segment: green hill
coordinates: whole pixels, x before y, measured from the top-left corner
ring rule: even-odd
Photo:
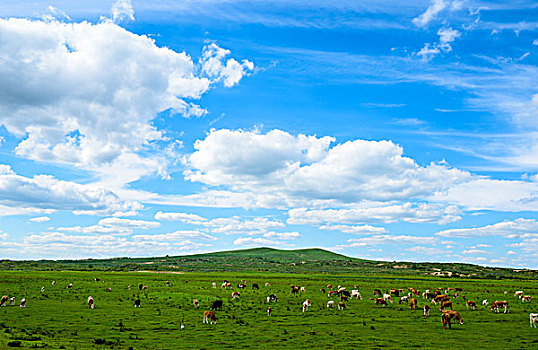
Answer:
[[[538,270],[518,270],[506,268],[495,268],[469,264],[453,263],[442,263],[388,262],[367,260],[349,257],[321,249],[282,250],[270,248],[254,248],[249,249],[180,256],[173,256],[145,258],[130,258],[126,257],[109,259],[62,260],[17,261],[5,260],[0,261],[0,270],[36,270],[47,271],[62,270],[85,271],[89,270],[106,271],[195,271],[199,272],[222,271],[232,272],[249,271],[289,273],[376,274],[392,275],[396,276],[411,275],[438,276],[450,278],[466,277],[496,279],[506,278],[517,279],[538,279]]]

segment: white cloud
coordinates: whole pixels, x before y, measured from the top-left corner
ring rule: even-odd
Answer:
[[[128,227],[107,226],[97,225],[90,226],[84,227],[79,226],[63,227],[59,227],[55,228],[56,231],[69,232],[75,233],[94,234],[98,234],[121,235],[128,235],[133,232],[132,228]]]
[[[264,234],[263,237],[268,238],[276,238],[284,240],[300,238],[300,234],[297,232],[268,232]]]
[[[0,20],[0,59],[3,63],[0,67],[0,108],[1,122],[10,133],[21,139],[16,149],[16,155],[40,161],[66,163],[121,181],[118,172],[127,174],[123,183],[136,180],[145,175],[157,173],[166,178],[167,158],[157,152],[144,152],[158,147],[156,141],[168,142],[164,134],[151,123],[158,112],[170,109],[188,114],[200,114],[196,107],[184,99],[198,99],[214,84],[222,80],[227,87],[235,85],[253,65],[244,63],[240,75],[230,60],[221,67],[213,67],[212,77],[200,76],[201,67],[185,53],[158,46],[147,36],[134,34],[109,21],[92,24],[88,22],[74,23],[9,18]],[[215,58],[216,62],[224,61],[228,51]],[[210,44],[212,51],[220,49],[214,44]]]
[[[216,240],[217,238],[206,233],[198,231],[176,231],[176,232],[164,234],[137,235],[134,235],[133,238],[134,241],[156,241],[177,242],[186,239],[197,239],[212,240]]]
[[[460,32],[451,28],[442,28],[436,33],[440,36],[439,43],[439,48],[445,52],[450,52],[452,49],[450,43],[461,36]]]
[[[123,202],[116,194],[97,185],[83,185],[72,182],[58,180],[48,175],[37,175],[31,178],[26,177],[15,174],[8,165],[3,165],[0,169],[0,204],[13,207],[42,209],[47,210],[71,210],[81,213],[89,212],[103,214],[111,214],[123,212],[132,212],[141,208],[140,204],[133,202]]]
[[[121,22],[128,19],[132,21],[136,18],[134,18],[134,12],[131,0],[115,0],[112,6],[111,10],[112,14],[112,18],[114,22]]]
[[[380,234],[387,233],[386,229],[382,227],[377,227],[369,225],[359,225],[355,226],[343,225],[323,225],[318,228],[324,230],[340,231],[345,233],[362,234]]]
[[[202,217],[198,215],[186,213],[172,212],[164,212],[158,211],[154,216],[155,220],[172,221],[180,221],[188,223],[193,222],[197,223],[201,221],[206,221],[207,219]]]
[[[222,49],[213,43],[206,46],[202,54],[201,67],[202,65],[202,72],[213,81],[222,81],[225,87],[230,87],[236,84],[241,80],[243,76],[247,74],[254,69],[253,63],[247,60],[244,60],[240,63],[232,58],[226,60],[226,56],[230,55],[230,50]]]
[[[50,218],[46,216],[40,216],[42,217],[37,217],[29,219],[30,222],[40,223],[50,221]]]
[[[534,39],[533,41],[533,45],[538,46],[538,39]]]
[[[262,234],[274,229],[285,228],[285,224],[277,220],[272,220],[265,217],[258,217],[251,219],[242,219],[239,217],[236,216],[228,218],[218,218],[210,220],[206,222],[201,222],[199,224],[209,228],[212,233],[221,234],[246,234],[251,235]]]
[[[448,7],[449,7],[450,3],[449,1],[441,0],[432,0],[431,3],[424,13],[413,19],[412,21],[416,26],[423,27],[427,25],[436,18],[439,13]]]
[[[468,249],[470,250],[466,250],[462,251],[462,254],[466,254],[470,255],[475,254],[490,254],[490,252],[484,250],[474,249]]]
[[[390,141],[377,141],[355,140],[329,147],[334,138],[299,135],[295,137],[283,131],[273,130],[265,134],[255,131],[234,131],[224,129],[211,131],[204,140],[198,140],[195,144],[196,151],[186,159],[186,165],[191,169],[185,172],[186,179],[216,186],[222,185],[231,187],[233,190],[250,191],[260,194],[269,194],[278,196],[279,192],[291,199],[325,200],[330,199],[346,202],[366,199],[375,200],[389,200],[415,198],[437,189],[445,188],[469,177],[468,173],[439,164],[433,163],[425,167],[417,165],[413,159],[403,156],[403,149]]]
[[[341,249],[357,247],[366,247],[374,245],[389,244],[432,244],[437,242],[437,238],[433,237],[424,237],[404,235],[377,235],[373,236],[368,236],[363,238],[353,239],[348,239],[349,244],[339,245],[335,246],[334,249]]]
[[[328,209],[317,209],[295,208],[288,211],[289,217],[287,224],[307,224],[314,225],[338,223],[351,224],[359,224],[365,222],[379,222],[390,223],[399,221],[417,223],[424,223],[428,222],[441,224],[456,221],[460,219],[458,208],[453,206],[443,206],[435,204],[423,203],[412,203],[408,202],[401,204],[389,204],[365,202],[357,204],[354,208]]]
[[[468,238],[477,237],[502,236],[510,238],[523,237],[529,234],[538,234],[538,222],[534,219],[528,219],[520,218],[513,221],[507,221],[485,226],[473,228],[451,229],[438,232],[434,235],[445,237],[453,237]]]
[[[406,251],[408,251],[420,254],[431,255],[444,255],[452,253],[452,251],[444,249],[420,246],[414,246],[416,247],[407,248]]]
[[[7,233],[2,231],[1,229],[0,231],[0,240],[6,240],[8,236],[8,234]]]
[[[259,237],[260,238],[246,237],[239,237],[233,241],[234,246],[235,245],[250,246],[280,246],[291,247],[295,245],[287,243],[281,241],[272,240],[268,239]]]
[[[113,227],[138,228],[141,229],[148,229],[160,227],[160,223],[156,222],[140,220],[125,219],[123,218],[111,217],[110,218],[106,218],[99,220],[98,224],[102,226]]]

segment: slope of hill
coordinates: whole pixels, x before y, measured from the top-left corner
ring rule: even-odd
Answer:
[[[250,249],[171,257],[133,258],[126,257],[109,259],[60,260],[20,261],[0,260],[0,270],[77,270],[84,271],[88,270],[109,271],[196,271],[200,272],[221,271],[249,271],[289,273],[328,273],[379,274],[399,276],[408,275],[438,276],[450,278],[463,277],[497,279],[505,278],[520,279],[538,279],[538,271],[534,270],[485,267],[477,265],[456,263],[440,263],[388,262],[367,260],[349,257],[321,249],[280,250],[269,248],[255,248]]]

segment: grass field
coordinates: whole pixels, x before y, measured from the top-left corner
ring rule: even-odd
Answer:
[[[412,275],[407,276],[343,274],[281,274],[266,272],[179,273],[40,271],[0,271],[0,294],[16,297],[16,306],[0,307],[0,349],[18,346],[26,348],[47,348],[86,349],[91,348],[138,349],[290,348],[416,348],[447,349],[472,348],[538,349],[538,329],[529,328],[529,312],[538,312],[538,280],[491,280],[451,279]],[[428,302],[419,297],[419,309],[412,310],[396,301],[387,308],[375,306],[367,297],[373,297],[373,289],[406,288],[426,289],[461,287],[466,297],[479,303],[484,299],[510,301],[510,314],[494,314],[480,305],[477,311],[467,311],[462,298],[453,299],[454,309],[460,312],[465,325],[455,324],[450,331],[442,329],[438,308],[433,305],[429,319],[422,316],[422,306]],[[336,300],[319,291],[328,284],[345,286],[349,290],[358,285],[364,299],[348,301],[348,310],[340,311],[324,307],[328,300]],[[202,324],[202,314],[218,297],[224,301],[224,310],[215,312],[218,318],[217,325]],[[248,285],[238,300],[231,300],[231,289],[224,290],[219,287],[224,278],[236,286],[244,278]],[[268,318],[266,297],[274,292],[280,300],[273,305],[273,315]],[[536,299],[524,304],[513,295],[515,290],[522,290]],[[290,283],[306,287],[306,292],[297,296],[290,294]],[[313,305],[305,314],[301,313],[301,304],[308,297]],[[85,301],[90,294],[95,299],[95,309],[89,309]],[[141,308],[133,309],[133,303],[140,296]],[[22,297],[27,299],[26,309],[18,306]],[[200,301],[200,309],[195,309],[192,302],[195,297]],[[147,293],[139,291],[138,284],[148,285]],[[258,283],[261,290],[251,290],[251,283]],[[218,288],[212,288],[212,282],[217,282]],[[170,287],[165,286],[166,279],[171,282]],[[70,282],[74,286],[70,289],[65,288]]]

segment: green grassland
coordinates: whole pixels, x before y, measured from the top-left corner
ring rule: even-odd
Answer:
[[[235,271],[228,265],[228,271],[165,273],[132,271],[107,271],[104,266],[93,271],[40,271],[36,269],[0,271],[0,294],[16,297],[16,305],[0,307],[0,350],[19,345],[24,348],[109,349],[146,349],[285,348],[333,349],[337,347],[391,349],[420,347],[434,349],[483,348],[538,349],[538,329],[529,328],[529,312],[538,312],[538,280],[531,278],[449,278],[417,273],[404,273],[405,269],[380,266],[377,274],[373,266],[367,274],[346,269],[337,273],[328,273],[315,269],[311,271],[278,273],[272,267],[267,271]],[[408,288],[423,289],[460,287],[467,298],[479,303],[484,299],[510,301],[510,314],[494,314],[480,304],[477,311],[468,311],[462,298],[453,299],[454,309],[461,313],[465,324],[455,324],[450,330],[442,330],[439,308],[419,297],[419,309],[414,310],[396,301],[385,308],[377,306],[367,297],[373,297],[373,289]],[[365,299],[348,301],[346,310],[326,309],[327,300],[340,301],[319,291],[329,283],[335,286],[340,284],[350,290],[356,285]],[[218,324],[202,324],[202,315],[216,298],[224,301],[223,311],[215,311]],[[304,266],[297,259],[312,259],[301,252],[295,257],[282,258],[277,251],[272,251],[273,256],[263,255],[264,259],[283,265],[293,264]],[[343,256],[334,264],[335,256],[328,252],[325,256],[315,256],[324,268],[350,260]],[[268,305],[265,298],[273,292],[280,299],[271,305],[274,313],[270,318],[266,313]],[[522,303],[513,293],[520,289],[534,298],[530,303]],[[306,292],[295,296],[290,293],[290,284],[306,287]],[[424,319],[421,308],[426,303],[432,305],[431,316]],[[313,304],[306,313],[301,313],[301,304],[308,297]],[[225,278],[234,284],[234,289],[221,289],[220,285]],[[85,301],[90,295],[95,299],[95,309],[89,309]],[[242,258],[246,261],[260,257],[249,250]],[[241,298],[234,300],[230,299],[232,291],[241,291]],[[239,290],[237,284],[247,279],[247,288]],[[27,299],[26,309],[17,305],[23,297]],[[133,301],[141,298],[141,308],[133,308]],[[192,303],[194,297],[200,301],[200,308],[195,308]],[[148,285],[147,291],[139,291],[138,284]],[[252,282],[260,285],[259,291],[251,289]],[[212,259],[207,256],[200,256],[196,259]],[[217,288],[212,288],[212,282],[217,282]],[[74,284],[71,289],[65,287],[70,283]]]

